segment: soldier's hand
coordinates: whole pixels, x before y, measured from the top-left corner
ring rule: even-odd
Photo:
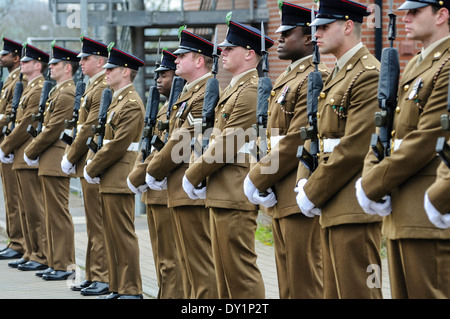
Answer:
[[[162,181],[158,181],[152,176],[147,173],[146,176],[146,182],[149,188],[153,190],[163,190],[167,189],[167,178],[165,177]]]
[[[244,192],[248,199],[252,204],[259,205],[253,197],[253,194],[255,194],[255,191],[259,191],[257,189],[251,180],[250,179],[248,174],[245,179],[243,184]]]
[[[303,189],[303,188],[307,181],[307,179],[301,179],[298,183],[296,188],[294,188],[294,191],[298,193],[296,197],[296,200],[299,207],[301,211],[305,216],[310,217],[320,216],[321,212],[320,208],[316,207],[315,204],[310,201],[307,196]]]
[[[449,228],[450,226],[450,214],[441,214],[434,206],[431,202],[428,196],[428,193],[425,193],[424,200],[424,207],[426,211],[428,217],[431,223],[432,223],[437,227],[443,229]]]
[[[14,154],[10,153],[12,154],[5,155],[5,153],[0,148],[0,161],[3,163],[8,164],[12,164],[14,160]]]
[[[69,162],[67,158],[67,154],[65,154],[62,159],[61,162],[61,168],[64,173],[68,175],[69,175],[76,172],[76,166]]]
[[[194,185],[187,179],[186,175],[184,175],[182,181],[182,186],[188,197],[194,200],[199,199],[205,199],[206,197],[206,187],[200,188],[201,189],[196,189]]]
[[[84,167],[83,174],[84,177],[87,182],[91,184],[99,184],[100,182],[100,177],[93,177],[92,179],[91,175],[90,177],[86,170],[89,163],[88,161],[88,164]]]
[[[132,192],[138,195],[142,195],[142,193],[146,192],[148,188],[148,185],[146,184],[136,187],[132,184],[129,178],[127,176],[127,182],[128,186]]]
[[[361,184],[362,178],[359,178],[355,184],[356,192],[356,196],[361,207],[367,214],[374,215],[386,216],[390,214],[392,210],[391,203],[391,199],[389,195],[384,196],[380,202],[376,202],[369,199],[366,195],[363,189]]]
[[[27,156],[24,152],[24,158],[25,162],[29,165],[27,166],[38,166],[39,164],[39,157],[37,157],[37,158],[33,160],[27,157]]]

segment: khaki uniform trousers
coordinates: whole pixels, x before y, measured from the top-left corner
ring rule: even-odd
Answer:
[[[66,177],[46,176],[40,176],[41,183],[44,196],[44,205],[45,209],[48,249],[47,254],[48,266],[56,270],[65,271],[74,270],[75,262],[74,227],[69,208],[70,178]]]
[[[265,289],[263,279],[259,269],[256,263],[257,256],[255,252],[255,234],[257,226],[256,221],[258,212],[250,211],[245,211],[217,208],[211,208],[211,235],[214,260],[216,268],[216,275],[218,286],[219,298],[224,299],[265,299]]]
[[[185,299],[214,299],[218,298],[213,257],[212,254],[209,210],[203,206],[179,206],[177,207],[172,207],[174,225],[176,230],[175,233],[176,243],[181,265],[182,276],[185,278],[184,289],[191,289],[185,292]]]
[[[88,239],[85,263],[85,272],[86,280],[107,283],[108,281],[108,271],[107,256],[103,228],[103,223],[101,203],[98,184],[89,184],[84,178],[80,178],[82,189],[84,206],[85,210],[86,224]]]
[[[146,204],[147,219],[154,258],[159,289],[157,298],[162,299],[182,299],[184,295],[183,287],[180,283],[182,282],[181,276],[180,263],[177,252],[175,240],[172,210],[165,205]]]
[[[401,299],[405,298],[418,299],[446,299],[450,298],[450,240],[428,239],[403,239],[391,240],[387,239],[387,246],[389,271],[391,290],[393,299]]]
[[[121,295],[137,295],[142,293],[142,282],[140,270],[138,237],[135,232],[134,224],[135,212],[135,195],[123,194],[119,194],[101,193],[103,224],[105,235],[105,241],[108,258],[109,290],[117,293]]]
[[[23,233],[21,221],[22,209],[19,199],[19,192],[16,174],[12,169],[12,164],[0,163],[5,206],[6,224],[7,234],[10,241],[7,246],[19,253],[24,254],[25,252],[25,241]],[[24,259],[29,257],[27,256],[23,256]]]
[[[300,213],[296,213],[285,217],[272,219],[272,229],[274,241],[275,255],[280,299],[323,299],[323,283],[322,279],[323,275],[322,262],[321,237],[321,231],[319,221],[319,217],[311,218],[307,217]]]
[[[40,180],[38,174],[38,169],[17,169],[16,172],[19,190],[20,200],[24,213],[24,218],[22,218],[23,232],[26,245],[26,253],[28,259],[42,264],[47,266],[47,254],[48,248],[44,204],[42,201],[43,194]]]
[[[375,222],[373,223],[363,223],[345,224],[323,228],[322,233],[323,266],[324,272],[323,283],[324,281],[324,297],[327,299],[360,299],[382,298],[381,279],[381,256],[376,252],[380,251],[381,241],[381,222]],[[380,270],[377,274],[376,282],[373,281],[374,267],[378,267]]]

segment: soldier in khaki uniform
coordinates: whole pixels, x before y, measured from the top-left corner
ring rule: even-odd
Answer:
[[[437,227],[445,229],[450,227],[450,202],[448,199],[448,192],[450,188],[450,171],[449,167],[443,162],[438,167],[436,180],[427,190],[425,194],[424,203],[424,207],[427,213],[429,220]]]
[[[367,215],[358,205],[354,189],[355,182],[361,174],[371,135],[375,130],[373,115],[378,108],[377,91],[380,65],[378,61],[361,42],[361,29],[364,16],[369,15],[366,7],[356,2],[328,0],[321,1],[317,16],[312,24],[317,26],[316,36],[320,54],[333,54],[337,59],[334,74],[328,77],[320,94],[318,108],[318,133],[320,140],[320,150],[319,165],[312,174],[300,162],[298,171],[297,202],[302,212],[307,216],[319,215],[322,228],[323,274],[324,298],[381,298],[382,294],[378,279],[373,288],[367,284],[369,265],[381,265],[380,247],[381,243],[381,217]]]
[[[74,228],[68,205],[70,186],[70,178],[61,171],[60,163],[64,153],[65,145],[59,138],[65,126],[64,121],[71,119],[75,93],[75,88],[73,77],[78,67],[77,53],[58,46],[52,43],[52,58],[49,62],[52,77],[57,83],[50,93],[47,102],[48,106],[45,111],[42,132],[34,138],[24,151],[23,156],[26,163],[30,166],[38,166],[43,193],[46,220],[47,238],[48,245],[47,258],[49,268],[36,272],[45,280],[64,280],[74,274],[75,257],[74,236]]]
[[[172,209],[175,227],[176,244],[181,264],[182,275],[187,279],[192,291],[185,291],[185,298],[202,299],[212,299],[217,298],[217,290],[211,244],[209,211],[205,206],[204,200],[199,199],[195,200],[190,199],[181,187],[183,175],[188,167],[191,154],[190,143],[194,133],[196,123],[200,124],[206,84],[207,80],[212,76],[211,72],[213,47],[212,43],[186,30],[181,30],[179,48],[174,52],[178,57],[176,61],[177,67],[176,74],[187,81],[182,93],[174,104],[170,117],[169,132],[170,138],[162,149],[154,155],[147,168],[146,181],[150,189],[159,190],[167,189],[168,195],[168,206]]]
[[[5,259],[20,258],[25,252],[25,241],[22,229],[21,220],[21,213],[22,209],[20,205],[18,186],[16,174],[12,170],[12,164],[4,164],[0,165],[4,199],[5,203],[6,229],[9,240],[9,244],[0,251],[0,259]],[[2,129],[8,125],[7,116],[11,113],[13,96],[15,87],[20,78],[20,63],[22,48],[21,44],[3,36],[3,49],[0,53],[0,67],[8,69],[9,74],[2,88],[0,99],[0,142],[5,138]],[[24,76],[22,80],[24,88],[27,86],[27,80]]]
[[[281,3],[281,25],[276,32],[280,33],[277,51],[280,59],[292,61],[285,72],[279,76],[274,85],[269,104],[267,129],[270,135],[270,143],[271,149],[268,155],[252,168],[244,185],[244,190],[249,198],[253,198],[258,204],[265,206],[265,197],[260,198],[259,192],[271,188],[276,197],[277,201],[275,205],[265,210],[272,218],[272,223],[280,298],[323,298],[321,250],[319,217],[309,218],[301,214],[295,199],[296,195],[293,187],[296,182],[298,162],[296,155],[298,146],[302,145],[304,141],[300,138],[300,128],[308,125],[306,112],[307,100],[308,76],[315,68],[312,59],[313,46],[311,42],[311,30],[309,26],[311,19],[311,10],[288,2]],[[319,66],[325,80],[328,73],[327,68],[322,62]],[[275,172],[269,171],[271,165],[274,165]]]
[[[107,45],[86,37],[82,37],[82,50],[78,56],[81,60],[80,64],[83,74],[89,77],[86,89],[82,97],[79,113],[79,119],[76,136],[71,145],[67,147],[66,152],[61,161],[61,167],[64,173],[80,178],[82,188],[85,212],[88,241],[86,256],[86,280],[70,288],[76,291],[81,291],[81,295],[99,295],[109,293],[107,263],[103,230],[101,204],[99,192],[99,185],[87,183],[83,176],[83,170],[87,157],[89,148],[86,144],[88,138],[93,136],[92,125],[96,125],[102,92],[106,87],[104,64],[106,64],[108,54]]]
[[[135,167],[128,177],[128,184],[130,189],[136,194],[142,195],[142,199],[146,204],[146,212],[153,252],[154,256],[159,288],[157,297],[161,299],[179,299],[184,297],[180,265],[175,240],[173,221],[173,216],[171,210],[167,205],[167,190],[157,191],[149,189],[145,181],[146,169],[154,154],[158,150],[155,150],[143,161],[142,151],[135,163]],[[175,61],[177,56],[167,50],[163,50],[163,58],[159,67],[154,71],[158,73],[157,85],[158,91],[167,98],[166,102],[159,110],[156,118],[156,122],[165,120],[167,112],[170,93],[173,79],[176,67]],[[154,134],[159,136],[163,140],[166,131],[160,131],[155,127]]]
[[[31,123],[35,128],[38,124],[32,120],[32,115],[38,113],[40,99],[44,81],[43,74],[47,67],[50,58],[48,54],[26,43],[24,56],[21,60],[21,72],[26,75],[29,82],[23,92],[20,104],[17,113],[17,125],[3,141],[0,146],[0,160],[4,163],[12,164],[18,180],[19,192],[19,198],[22,204],[24,214],[22,220],[22,227],[26,245],[25,244],[26,251],[23,257],[17,261],[15,265],[19,270],[34,271],[42,270],[47,268],[47,243],[45,221],[44,204],[42,201],[43,194],[38,174],[38,168],[28,166],[23,159],[23,152],[27,145],[32,141],[32,137],[26,130]]]
[[[410,60],[403,72],[399,85],[398,104],[394,117],[392,136],[392,153],[379,162],[371,152],[367,153],[362,180],[356,184],[359,203],[369,214],[384,216],[383,233],[387,239],[387,247],[392,298],[450,298],[450,274],[447,266],[450,261],[450,229],[440,229],[433,225],[427,217],[423,201],[426,190],[436,180],[436,172],[441,161],[436,154],[435,147],[437,138],[441,136],[450,137],[449,132],[443,132],[440,122],[440,116],[446,112],[450,63],[449,1],[405,1],[398,10],[406,10],[403,17],[408,39],[421,41],[423,47],[420,53]]]
[[[261,34],[258,29],[229,20],[226,40],[218,45],[223,48],[222,56],[223,68],[233,75],[231,82],[219,98],[215,111],[215,120],[211,143],[205,153],[191,164],[183,179],[183,188],[192,199],[205,198],[205,205],[210,208],[211,228],[211,236],[219,298],[226,299],[264,298],[265,294],[264,283],[259,269],[256,263],[255,240],[256,222],[258,207],[247,199],[242,189],[243,180],[250,168],[250,154],[246,150],[245,139],[239,132],[251,131],[252,125],[256,123],[256,110],[255,103],[257,96],[258,74],[256,68],[261,58]],[[199,185],[207,178],[203,194],[194,193],[195,186]],[[265,41],[267,50],[273,45],[273,41],[266,37]],[[237,145],[232,145],[237,135]]]
[[[97,151],[92,159],[84,168],[84,177],[88,183],[99,184],[102,207],[103,224],[108,262],[109,286],[110,294],[103,298],[110,299],[142,299],[142,283],[140,269],[138,239],[134,230],[135,197],[128,187],[126,178],[133,168],[137,156],[138,144],[144,124],[144,106],[141,99],[133,86],[133,81],[139,68],[144,66],[144,62],[132,55],[110,46],[108,62],[104,67],[106,71],[106,81],[109,87],[114,90],[113,98],[108,110],[103,147]]]

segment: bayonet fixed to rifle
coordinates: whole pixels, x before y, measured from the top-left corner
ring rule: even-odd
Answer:
[[[101,149],[103,145],[103,141],[105,133],[105,129],[107,118],[108,109],[112,101],[113,94],[111,88],[106,88],[102,91],[102,95],[101,99],[97,125],[92,125],[92,132],[97,135],[97,142],[94,141],[94,136],[87,139],[86,145],[95,153]]]
[[[396,16],[392,11],[392,0],[391,2],[391,10],[389,13],[389,25],[388,38],[390,42],[390,47],[383,49],[381,57],[381,66],[379,75],[378,94],[379,107],[381,111],[375,113],[375,124],[379,129],[379,134],[373,133],[371,139],[371,148],[380,162],[385,157],[390,155],[391,151],[390,139],[393,126],[393,121],[396,105],[397,107],[397,94],[400,70],[399,63],[399,54],[393,43],[396,37]]]
[[[436,151],[439,155],[442,161],[450,168],[450,147],[447,142],[445,138],[446,137],[439,137],[436,144]],[[441,116],[441,125],[443,130],[446,131],[450,131],[450,118],[449,114],[444,114],[442,115]],[[448,113],[450,113],[450,80],[449,83],[448,89],[447,104],[447,109]]]
[[[7,115],[6,118],[7,124],[3,127],[2,132],[4,135],[8,135],[12,132],[15,127],[16,121],[17,111],[21,98],[23,91],[23,85],[22,81],[23,79],[23,75],[24,74],[20,73],[19,81],[15,84],[15,87],[12,102],[12,107],[11,114]],[[8,126],[9,123],[11,123],[9,127]]]
[[[303,140],[310,140],[310,149],[308,152],[303,145],[299,146],[297,152],[297,157],[302,163],[302,164],[312,172],[318,167],[319,149],[319,143],[317,123],[318,98],[323,88],[323,83],[322,76],[318,68],[320,61],[320,53],[317,44],[317,40],[315,36],[316,28],[315,26],[311,26],[311,41],[314,46],[313,59],[313,63],[315,66],[315,70],[308,75],[307,107],[308,127],[300,127],[300,135]],[[314,6],[311,11],[311,23],[315,18]]]
[[[31,116],[33,121],[38,121],[38,126],[37,124],[36,130],[32,124],[29,124],[27,128],[27,132],[33,137],[35,137],[41,133],[43,125],[45,109],[49,94],[52,88],[52,82],[49,80],[50,76],[50,68],[48,71],[48,76],[46,80],[44,81],[40,96],[38,112],[37,114],[32,114]]]
[[[160,99],[160,95],[157,86],[158,72],[155,72],[154,81],[154,85],[150,86],[148,96],[145,115],[144,120],[144,125],[141,144],[142,160],[143,162],[150,155],[151,149],[151,140],[154,133],[154,129],[156,125],[156,119],[159,107]],[[155,66],[156,70],[160,64],[158,58]],[[158,48],[157,55],[159,58],[159,52],[160,48],[158,43]]]
[[[161,140],[157,135],[153,135],[151,140],[151,144],[156,150],[160,151],[167,141],[169,136],[169,123],[172,110],[174,103],[177,101],[178,97],[182,91],[186,81],[178,76],[174,76],[172,83],[171,90],[168,101],[168,107],[166,115],[166,121],[158,121],[157,126],[158,130],[161,132],[165,130],[166,131],[164,141]]]
[[[67,134],[63,131],[60,136],[60,140],[71,146],[77,134],[78,126],[77,128],[79,116],[79,110],[81,106],[81,100],[86,88],[86,85],[84,81],[84,74],[80,72],[80,78],[76,85],[74,105],[73,106],[73,112],[71,120],[65,120],[65,125],[66,129],[72,129],[72,135]]]

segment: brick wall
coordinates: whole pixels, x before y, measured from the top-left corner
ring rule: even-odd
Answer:
[[[382,0],[381,17],[381,23],[379,22],[380,12],[375,0],[360,0],[359,2],[374,9],[374,13],[365,19],[363,24],[362,41],[375,56],[376,54],[376,40],[375,31],[377,26],[381,26],[382,34],[382,47],[389,47],[389,42],[387,36],[389,19],[388,14],[390,6],[390,0]],[[280,16],[278,8],[278,4],[276,0],[267,0],[267,4],[269,11],[269,20],[266,26],[266,34],[274,40],[275,44],[269,51],[269,62],[270,70],[269,75],[274,83],[278,75],[283,72],[289,62],[278,59],[276,49],[278,36],[275,32],[280,23]],[[394,12],[397,16],[397,37],[395,41],[395,47],[400,51],[400,61],[401,69],[403,69],[407,63],[421,48],[419,43],[408,40],[404,31],[404,24],[402,20],[404,12],[395,10],[405,1],[401,0],[394,0],[393,3]],[[220,65],[218,77],[222,87],[226,86],[231,78],[230,74],[222,70]],[[200,0],[185,0],[185,10],[195,10],[199,8],[200,4]],[[289,2],[310,8],[314,5],[314,0],[290,0]],[[217,9],[227,9],[232,7],[232,0],[218,0]],[[248,8],[248,0],[234,0],[235,8]],[[322,55],[321,59],[332,68],[335,58],[331,56]],[[219,42],[225,38],[226,32],[226,25],[219,25]],[[259,28],[259,24],[255,25]]]

